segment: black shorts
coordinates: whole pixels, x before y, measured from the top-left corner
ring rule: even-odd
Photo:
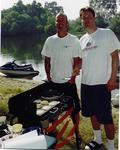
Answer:
[[[99,123],[105,124],[109,124],[113,123],[111,107],[111,92],[108,92],[106,85],[107,84],[95,85],[88,85],[82,84],[81,87],[81,100],[82,114],[83,116],[88,117],[96,116],[97,119]]]

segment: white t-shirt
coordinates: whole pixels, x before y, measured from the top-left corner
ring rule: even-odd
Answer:
[[[111,53],[118,49],[120,49],[120,43],[114,33],[114,32],[109,29],[106,29],[98,28],[94,33],[90,34],[87,33],[80,38],[80,44],[82,51],[82,81],[80,81],[84,84],[91,85],[103,84],[106,84],[110,77],[111,73]]]
[[[62,38],[58,37],[58,35],[56,34],[52,36],[48,37],[48,38],[45,43],[41,53],[44,56],[50,57],[51,59],[51,73],[52,81],[56,83],[62,83],[66,82],[66,79],[64,78],[71,77],[73,68],[73,58],[76,57],[81,57],[81,55],[79,39],[75,36],[68,33],[67,36],[66,36]]]

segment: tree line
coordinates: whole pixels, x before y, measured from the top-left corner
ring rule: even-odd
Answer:
[[[21,35],[44,34],[48,35],[48,36],[53,34],[56,32],[55,25],[55,18],[56,14],[62,10],[64,11],[63,7],[56,4],[58,3],[54,1],[50,3],[46,2],[43,8],[42,4],[34,0],[31,4],[24,5],[22,1],[23,0],[19,0],[14,6],[8,9],[4,10],[1,11],[1,35],[4,36],[16,36]],[[109,7],[110,7],[109,10],[110,14],[108,15],[107,13],[105,14],[109,16],[102,15],[103,12],[100,8],[99,14],[97,11],[97,15],[96,22],[99,28],[100,27],[107,27],[112,29],[115,33],[120,35],[120,12],[118,13],[116,13],[116,3],[114,3],[114,8],[111,4]],[[78,36],[80,36],[85,32],[83,28],[80,20],[79,17],[74,20],[69,20],[69,32],[70,32]],[[104,3],[99,4],[99,1],[96,0],[96,2],[93,6],[92,0],[91,1],[91,3],[92,7],[97,8],[101,5],[105,6],[105,1],[104,2]],[[108,11],[108,5],[106,5],[106,8],[101,6],[101,8],[104,8],[105,13],[107,8]],[[108,2],[108,0],[106,2],[107,4]],[[116,0],[112,0],[114,1]]]

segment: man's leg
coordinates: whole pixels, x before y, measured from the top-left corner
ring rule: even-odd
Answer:
[[[99,149],[102,145],[101,131],[100,129],[101,125],[97,120],[98,119],[94,116],[92,116],[91,119],[92,126],[93,128],[94,138],[90,143],[85,146],[85,150],[95,149]]]
[[[78,150],[80,147],[79,147],[81,144],[81,138],[79,128],[80,116],[79,112],[75,113],[73,112],[71,115],[72,120],[74,125],[76,126],[75,131],[76,145]]]
[[[75,114],[75,116],[76,128],[78,136],[79,139],[80,137],[79,124],[80,120],[80,116],[79,112]]]
[[[106,124],[108,125],[104,125],[105,130],[107,138],[113,140],[114,138],[114,124]]]
[[[94,141],[95,141],[99,144],[103,143],[102,142],[101,134],[101,130],[100,129],[101,125],[97,120],[95,116],[92,116],[91,118],[92,128],[93,126],[94,137]]]
[[[108,150],[114,150],[114,124],[107,124],[105,125],[104,125],[106,136],[108,141],[108,145],[107,146]]]
[[[108,145],[107,146],[108,150],[114,150],[114,124],[106,124],[104,125],[106,136],[108,141]],[[92,118],[91,116],[91,121],[93,129],[94,135],[94,139],[97,143],[101,144],[102,143],[101,132],[100,128],[100,124],[97,120],[95,116],[93,116]]]

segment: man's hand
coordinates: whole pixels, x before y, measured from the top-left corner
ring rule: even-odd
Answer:
[[[50,75],[47,75],[47,79],[49,82],[52,81]]]
[[[118,68],[119,62],[118,50],[115,50],[115,51],[111,53],[112,63],[112,67],[111,76],[107,84],[107,87],[108,91],[114,90],[114,89],[118,88],[118,83],[116,81],[116,77]]]
[[[73,71],[71,77],[71,78],[68,82],[72,84],[76,83],[75,82],[76,75],[77,77],[80,73],[80,71],[82,63],[82,59],[79,57],[74,57],[73,60]]]
[[[73,71],[71,78],[68,82],[72,84],[76,83],[75,82],[76,75],[77,77],[80,73],[80,71],[79,67],[76,67]]]
[[[47,74],[47,79],[50,83],[51,80],[50,73],[51,64],[50,66],[50,57],[47,57],[45,56],[44,64],[45,68],[46,76]]]
[[[74,69],[73,70],[72,76],[76,76],[80,75],[80,69],[81,68],[77,67]]]
[[[75,80],[76,76],[72,76],[70,80],[67,81],[71,84],[74,84],[75,82]]]
[[[110,79],[107,84],[107,87],[108,91],[111,91],[117,88],[117,84],[116,80],[112,79]]]

